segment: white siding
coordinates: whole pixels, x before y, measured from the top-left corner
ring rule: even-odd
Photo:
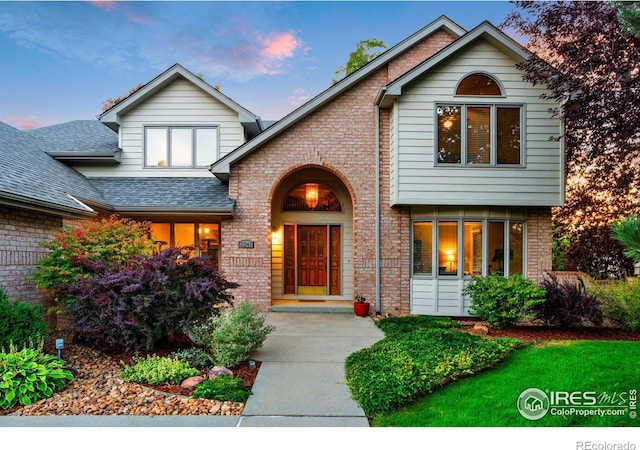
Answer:
[[[522,74],[515,66],[515,62],[487,42],[479,41],[432,70],[410,86],[405,86],[397,103],[397,119],[392,136],[391,147],[397,146],[397,165],[392,172],[392,190],[396,195],[395,204],[544,206],[561,205],[563,198],[563,160],[561,144],[548,138],[561,135],[561,121],[550,117],[548,110],[554,103],[539,98],[543,88],[522,81]],[[524,105],[525,152],[524,167],[467,167],[435,166],[435,103],[455,103],[499,103]],[[504,87],[506,98],[453,96],[457,83],[466,75],[474,71],[484,71],[494,76]]]
[[[469,299],[463,298],[461,293],[465,286],[470,280],[458,279],[447,280],[443,279],[421,278],[413,278],[411,281],[411,314],[431,315],[440,316],[469,316],[468,310],[470,305]]]
[[[236,112],[219,102],[186,80],[176,80],[143,103],[123,116],[120,128],[120,141],[122,148],[122,160],[119,166],[97,167],[79,166],[75,168],[88,177],[129,177],[134,176],[155,177],[191,177],[212,176],[206,168],[190,169],[176,169],[144,168],[144,127],[153,125],[168,126],[183,125],[187,126],[206,125],[219,127],[219,156],[220,158],[244,143],[244,131]]]

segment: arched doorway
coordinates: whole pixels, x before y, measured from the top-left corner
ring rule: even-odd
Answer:
[[[333,173],[321,168],[305,168],[292,173],[283,180],[275,191],[272,206],[272,303],[282,300],[303,301],[345,301],[353,299],[353,210],[351,196],[343,182]]]

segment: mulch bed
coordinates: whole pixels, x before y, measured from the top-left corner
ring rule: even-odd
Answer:
[[[527,326],[521,326],[502,329],[489,329],[487,337],[512,337],[521,339],[526,342],[535,342],[551,340],[610,340],[633,341],[640,341],[640,333],[627,332],[618,328],[610,327],[587,327],[564,329],[539,325],[531,325]],[[469,327],[468,331],[478,334],[483,334],[472,329],[473,323],[463,323],[463,325]]]

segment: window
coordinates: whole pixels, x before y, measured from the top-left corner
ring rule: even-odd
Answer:
[[[203,167],[211,164],[217,160],[218,136],[218,127],[145,127],[145,167],[180,167],[184,168],[197,167]]]
[[[156,242],[160,250],[172,246],[177,247],[181,247],[185,246],[193,248],[192,256],[198,256],[218,262],[220,239],[220,231],[219,224],[215,223],[152,223],[151,228],[151,236]]]
[[[316,183],[307,183],[298,186],[289,192],[284,202],[283,211],[314,211],[337,212],[341,212],[341,206],[338,198],[334,192],[327,186]]]
[[[413,275],[432,276],[440,278],[494,275],[524,274],[524,247],[525,243],[524,222],[512,220],[486,220],[437,220],[417,221],[413,222],[413,252],[412,257]],[[433,254],[437,263],[437,271],[433,270]],[[434,234],[434,226],[438,233]]]
[[[522,137],[521,122],[522,106],[499,105],[440,104],[435,108],[438,117],[437,142],[438,147],[437,156],[439,164],[456,164],[468,166],[475,165],[493,166],[498,165],[520,165],[522,161]]]
[[[483,74],[473,74],[464,78],[458,85],[456,89],[456,95],[483,95],[498,96],[502,95],[500,87],[494,79],[487,75]]]

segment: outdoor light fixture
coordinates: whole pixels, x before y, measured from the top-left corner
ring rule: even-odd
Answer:
[[[251,360],[248,361],[249,365],[250,370],[251,369],[255,369],[256,367],[256,365],[255,361]]]
[[[318,203],[319,193],[319,189],[318,184],[314,183],[307,183],[305,186],[305,198],[307,206],[311,209],[317,208]]]
[[[58,360],[61,360],[61,352],[64,347],[64,339],[56,339],[55,344],[58,354]]]

